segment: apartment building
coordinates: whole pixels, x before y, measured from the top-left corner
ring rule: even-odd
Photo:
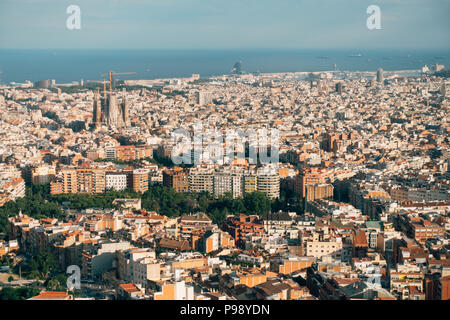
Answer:
[[[333,194],[334,188],[331,184],[323,183],[319,184],[310,184],[306,185],[306,197],[307,201],[313,201],[321,199],[326,199],[333,198]]]
[[[249,234],[264,235],[264,225],[262,220],[256,215],[252,215],[248,216],[242,214],[238,217],[232,216],[228,216],[226,220],[223,222],[222,229],[227,232],[232,236],[235,241],[237,246],[245,248],[245,236]]]
[[[245,194],[251,193],[257,191],[257,176],[255,175],[244,175],[243,180],[244,186],[244,190],[243,190]]]
[[[238,279],[238,284],[245,285],[250,288],[252,288],[267,281],[267,275],[257,270],[251,271],[239,271],[234,274],[235,275],[231,274],[232,278],[234,277]]]
[[[68,293],[64,291],[44,291],[42,292],[36,296],[32,297],[26,300],[74,300],[74,297]]]
[[[31,179],[33,184],[46,184],[53,180],[55,178],[56,174],[56,170],[55,166],[38,166],[40,167],[33,168],[31,172]]]
[[[424,279],[424,275],[420,272],[412,272],[394,271],[390,271],[390,292],[394,295],[398,297],[403,300],[409,300],[411,294],[424,293],[423,287]]]
[[[150,296],[152,296],[154,300],[194,300],[194,285],[190,284],[183,280],[181,281],[170,281],[164,280],[166,281],[152,281],[152,290]]]
[[[153,259],[156,258],[155,251],[147,248],[132,248],[124,250],[120,250],[116,252],[117,271],[117,275],[118,279],[126,281],[133,281],[134,277],[134,263],[140,259],[149,258]]]
[[[424,244],[427,239],[438,237],[443,237],[445,232],[444,228],[436,223],[424,220],[415,222],[411,220],[409,230],[408,236],[409,235],[420,243]]]
[[[189,181],[188,174],[186,171],[179,167],[175,167],[172,169],[163,171],[163,185],[167,187],[173,188],[176,192],[184,193],[185,192],[189,192]]]
[[[315,240],[310,241],[306,241],[306,256],[311,257],[320,258],[327,255],[331,255],[335,257],[339,257],[342,253],[343,249],[343,244],[340,238],[331,239],[323,241]]]
[[[4,205],[5,203],[9,201],[13,201],[19,198],[25,197],[25,183],[24,179],[16,177],[15,177],[4,183],[4,184],[0,185],[0,206]]]
[[[279,198],[280,194],[280,178],[278,174],[274,174],[276,175],[258,175],[257,178],[257,191],[261,192],[267,195],[270,199],[274,199]]]
[[[142,285],[146,285],[148,280],[160,280],[161,276],[161,269],[160,265],[155,258],[151,257],[147,257],[136,260],[132,265],[133,269],[133,282],[138,283]]]
[[[148,190],[149,186],[149,171],[148,169],[144,169],[140,168],[142,169],[137,169],[133,170],[132,179],[132,187],[134,191],[139,193],[143,193]]]
[[[109,190],[122,191],[128,188],[128,179],[127,174],[126,174],[122,172],[106,172],[106,189]]]
[[[214,183],[213,168],[203,167],[193,168],[189,170],[188,182],[189,186],[189,191],[197,193],[206,192],[213,194],[214,192]]]
[[[145,291],[145,290],[140,284],[130,283],[123,283],[125,284],[120,284],[117,288],[117,299],[120,300],[137,300],[146,298]]]
[[[145,145],[131,145],[127,146],[116,146],[115,149],[115,157],[117,160],[126,161],[137,160],[152,157],[153,153],[153,149],[149,146]]]
[[[211,219],[204,213],[198,213],[194,215],[183,215],[180,219],[178,224],[181,237],[186,238],[190,238],[194,234],[202,234],[213,227]]]
[[[102,273],[113,269],[116,258],[115,252],[121,250],[126,250],[132,248],[132,246],[129,242],[125,241],[116,241],[104,240],[103,242],[99,243],[95,246],[87,250],[83,250],[82,255],[82,265],[81,272],[82,278],[89,279],[93,279],[101,277]]]
[[[204,236],[202,240],[203,240],[203,244],[202,246],[204,249],[204,253],[208,253],[219,250],[219,249],[228,248],[232,248],[235,246],[235,242],[231,235],[227,233],[220,230],[212,232],[213,231],[207,231]]]
[[[331,173],[330,171],[324,168],[314,167],[310,167],[306,168],[303,168],[296,177],[295,186],[295,192],[300,194],[302,197],[306,197],[306,186],[312,184],[322,184],[326,183],[328,177],[330,177]]]
[[[242,175],[225,173],[214,173],[214,188],[213,192],[216,197],[223,195],[226,193],[231,193],[233,198],[243,197],[243,179]]]
[[[65,168],[60,170],[56,180],[51,183],[51,194],[66,193],[103,193],[106,188],[106,173],[105,169],[95,168]]]
[[[270,269],[271,271],[286,275],[291,274],[298,271],[303,270],[309,267],[316,262],[316,258],[307,256],[303,257],[295,256],[289,256],[287,257],[281,257],[277,259],[272,259],[270,263]]]

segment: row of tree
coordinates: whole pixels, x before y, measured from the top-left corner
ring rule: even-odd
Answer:
[[[225,194],[217,198],[207,192],[197,193],[177,193],[174,189],[162,186],[152,186],[144,194],[139,194],[130,189],[123,191],[110,191],[100,194],[70,194],[50,195],[50,185],[34,185],[26,189],[26,197],[6,203],[0,210],[0,230],[7,238],[8,230],[8,217],[17,215],[20,210],[31,217],[38,219],[49,217],[64,219],[64,213],[61,207],[77,210],[92,208],[108,209],[109,208],[118,208],[112,204],[115,198],[141,198],[143,208],[149,211],[154,211],[169,217],[176,217],[186,213],[205,212],[212,218],[214,222],[220,224],[228,214],[262,214],[273,211],[292,211],[301,212],[303,208],[303,202],[297,195],[283,190],[279,199],[271,200],[264,193],[258,192],[246,194],[241,198],[233,199],[231,194]]]

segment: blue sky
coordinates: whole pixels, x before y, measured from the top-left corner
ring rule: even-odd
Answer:
[[[450,49],[450,0],[0,0],[0,48],[53,48],[84,49],[88,48],[179,49],[269,48],[280,49],[290,48],[327,49],[346,49],[350,48],[371,49]],[[67,15],[66,8],[73,4],[81,6],[81,30],[67,30],[66,25]],[[366,26],[366,8],[373,4],[381,8],[381,30],[368,30]]]

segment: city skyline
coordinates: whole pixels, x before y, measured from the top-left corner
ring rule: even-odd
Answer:
[[[274,319],[287,315],[289,306],[299,316],[307,304],[314,308],[333,300],[333,319],[341,306],[348,318],[346,300],[371,300],[380,305],[387,300],[450,300],[450,75],[449,0],[239,0],[40,0],[0,0],[0,300],[145,300],[143,313],[162,311],[165,318],[270,317]],[[128,308],[112,304],[137,315],[136,305]],[[17,311],[15,305],[4,310]]]

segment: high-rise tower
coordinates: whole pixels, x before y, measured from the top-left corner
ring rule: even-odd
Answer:
[[[235,63],[232,69],[232,74],[234,74],[238,75],[242,74],[242,61],[240,61]]]
[[[343,86],[341,82],[337,82],[339,83],[336,83],[335,88],[336,93],[342,94],[342,92]]]
[[[377,82],[382,84],[384,80],[383,73],[383,69],[379,68],[377,71]]]

